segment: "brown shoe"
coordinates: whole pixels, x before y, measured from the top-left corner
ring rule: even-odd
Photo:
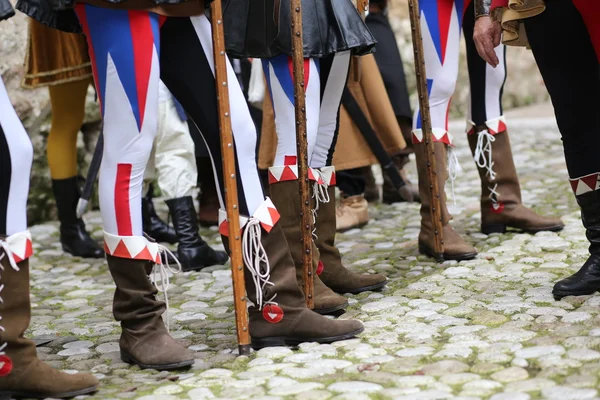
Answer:
[[[267,207],[266,214],[259,209],[254,215],[270,215],[269,221],[261,221],[253,216],[243,222],[244,258],[254,260],[250,265],[246,263],[245,279],[247,296],[254,306],[249,307],[250,332],[253,349],[275,346],[295,346],[303,342],[331,343],[337,341],[353,338],[364,330],[362,323],[354,320],[333,320],[307,309],[304,296],[298,284],[295,265],[290,253],[287,241],[281,228],[274,217],[278,212],[267,199],[260,208]],[[228,248],[228,228],[220,227],[225,247]],[[269,224],[275,224],[267,231],[263,228]],[[259,264],[260,271],[254,271],[255,264]],[[251,240],[260,237],[260,241]],[[260,261],[265,259],[269,262]]]
[[[507,227],[515,228],[529,233],[535,233],[541,231],[558,231],[563,229],[564,225],[560,218],[541,216],[522,204],[520,186],[512,154],[509,137],[506,130],[496,133],[484,126],[477,126],[468,133],[468,141],[479,171],[482,189],[481,202],[481,231],[486,234],[495,233],[504,233]]]
[[[128,237],[111,235],[105,232],[105,241],[113,243],[107,249],[107,259],[109,270],[117,286],[115,292],[113,303],[113,313],[116,320],[121,322],[122,332],[119,342],[122,360],[128,363],[135,364],[144,369],[169,370],[182,368],[191,366],[194,362],[193,354],[174,340],[170,335],[163,321],[162,316],[166,310],[165,302],[157,300],[158,291],[154,283],[149,279],[156,262],[148,260],[127,258],[115,256],[122,249],[135,249],[139,251],[141,240],[146,241],[146,249],[142,251],[154,256],[158,253],[155,243],[148,242],[144,237]],[[121,243],[113,248],[115,242]]]
[[[304,283],[303,274],[304,270],[303,261],[303,250],[301,226],[301,216],[299,192],[299,184],[298,180],[290,180],[270,183],[270,188],[271,198],[273,202],[280,214],[279,224],[284,233],[289,246],[290,253],[294,261],[296,269],[296,275],[300,288],[304,288]],[[322,315],[336,313],[348,307],[348,302],[346,298],[337,294],[327,287],[319,278],[317,274],[319,259],[319,252],[313,242],[313,266],[314,288],[314,311]]]
[[[342,195],[339,200],[335,211],[336,213],[336,232],[344,232],[356,228],[360,228],[368,224],[369,220],[368,207],[368,203],[363,194],[359,194],[361,195],[347,196]],[[335,201],[335,197],[331,198],[332,203]]]
[[[28,232],[13,234],[5,240],[0,238],[0,320],[3,329],[0,329],[0,398],[69,398],[96,392],[100,382],[91,374],[67,374],[52,368],[38,359],[35,344],[22,336],[29,326],[31,315],[29,284],[29,263],[28,258],[31,254],[31,238]],[[4,247],[11,250],[13,257],[7,253]]]
[[[464,241],[459,234],[455,232],[449,223],[452,218],[447,209],[446,202],[446,197],[444,188],[448,175],[446,160],[447,155],[446,144],[439,142],[434,142],[435,154],[442,219],[444,254],[438,254],[434,252],[434,235],[430,210],[431,194],[430,194],[425,156],[425,143],[415,143],[414,147],[416,156],[419,181],[419,190],[421,201],[421,206],[420,210],[421,218],[421,227],[418,239],[420,252],[434,258],[439,261],[446,260],[467,260],[475,258],[477,254],[476,249]]]
[[[321,169],[321,173],[326,186],[329,199],[329,202],[320,202],[316,218],[315,226],[317,239],[315,241],[320,253],[320,260],[322,264],[322,271],[319,276],[325,285],[338,293],[348,293],[355,294],[367,291],[373,291],[381,289],[386,285],[388,279],[384,276],[379,274],[359,274],[350,270],[343,265],[340,252],[335,246],[336,224],[337,218],[335,200],[335,173],[333,167],[326,167]]]
[[[413,197],[413,201],[420,202],[419,191],[410,180],[404,168],[405,165],[409,163],[410,159],[408,154],[404,154],[400,155],[392,156],[394,163],[398,169],[401,177],[408,187]],[[388,174],[384,172],[383,176],[384,180],[383,186],[382,203],[391,204],[399,202],[405,202],[406,200],[401,195],[393,184]]]

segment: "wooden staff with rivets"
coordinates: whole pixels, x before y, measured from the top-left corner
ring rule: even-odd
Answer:
[[[314,309],[314,289],[312,257],[312,225],[309,177],[308,170],[307,137],[305,96],[303,40],[302,29],[302,15],[301,0],[290,0],[293,72],[294,84],[294,95],[296,130],[298,174],[301,206],[301,225],[303,252],[303,272],[304,292],[308,309]]]
[[[244,277],[244,266],[242,254],[242,246],[236,175],[235,153],[231,123],[228,87],[227,65],[222,17],[222,5],[221,0],[214,0],[211,4],[211,18],[215,71],[215,77],[218,107],[218,113],[224,178],[227,218],[229,230],[229,244],[231,260],[234,301],[239,355],[250,355],[250,346],[249,323],[246,299],[246,291]]]
[[[430,114],[428,91],[422,34],[420,23],[419,0],[408,0],[412,34],[415,68],[422,126],[423,140],[425,147],[425,151],[427,170],[427,174],[431,198],[430,209],[434,234],[434,251],[439,262],[443,259],[444,248],[443,243],[442,220],[435,154]]]

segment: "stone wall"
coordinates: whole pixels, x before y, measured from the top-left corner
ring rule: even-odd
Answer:
[[[27,38],[27,18],[18,12],[17,16],[0,24],[0,73],[7,87],[12,100],[30,135],[35,147],[35,156],[29,205],[30,223],[56,217],[45,153],[45,145],[50,124],[50,109],[47,89],[25,90],[19,86],[23,75],[23,62],[26,50]],[[547,94],[530,52],[520,48],[508,48],[509,75],[504,92],[504,108],[517,107],[547,100]],[[416,104],[416,100],[412,45],[410,34],[410,25],[406,0],[392,0],[390,12],[391,21],[396,34],[403,59],[406,65],[407,80],[412,96],[412,105]],[[80,173],[85,176],[99,129],[99,115],[92,88],[90,89],[86,113],[86,123],[78,145],[79,149]],[[468,100],[468,78],[463,55],[461,59],[457,89],[452,102],[451,111],[452,117],[463,117],[467,109],[466,104]],[[464,44],[461,49],[464,56]]]

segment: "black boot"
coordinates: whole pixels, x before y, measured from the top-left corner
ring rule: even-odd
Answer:
[[[213,250],[200,236],[198,230],[197,216],[191,195],[184,197],[166,200],[166,204],[168,205],[179,240],[177,255],[184,271],[202,270],[202,268],[214,265],[223,265],[228,261],[228,256],[225,252]]]
[[[581,209],[582,219],[583,224],[586,229],[586,235],[590,243],[589,251],[591,255],[578,272],[556,283],[553,289],[554,299],[559,300],[567,296],[590,295],[600,290],[600,191],[595,190],[576,196],[579,205]]]
[[[97,242],[91,238],[85,227],[84,221],[76,216],[76,209],[78,201],[80,197],[80,193],[76,177],[57,180],[52,180],[52,186],[56,201],[60,223],[60,239],[63,250],[75,256],[87,258],[100,258],[104,257],[104,252]]]
[[[155,210],[152,199],[153,189],[151,185],[145,197],[142,198],[142,213],[143,229],[145,233],[158,242],[165,242],[170,244],[174,244],[178,242],[178,238],[175,230],[162,220],[160,219]]]

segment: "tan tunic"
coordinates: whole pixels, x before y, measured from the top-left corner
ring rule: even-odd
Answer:
[[[523,19],[532,17],[541,14],[545,9],[545,5],[544,0],[509,0],[508,8],[502,8],[500,12],[495,14],[495,19],[501,21],[503,32],[503,43],[506,45],[530,47],[529,45],[524,25],[521,23]]]
[[[361,57],[361,73],[359,82],[354,82],[351,66],[348,87],[377,134],[388,153],[392,155],[405,148],[406,144],[387,94],[384,84],[376,64],[374,56],[371,54]],[[362,167],[378,163],[377,159],[370,150],[360,131],[342,105],[340,113],[340,129],[333,160],[333,164],[337,170],[342,170]],[[259,168],[264,169],[273,166],[277,143],[272,107],[270,97],[266,96],[263,108],[263,119],[262,134],[259,153]]]

